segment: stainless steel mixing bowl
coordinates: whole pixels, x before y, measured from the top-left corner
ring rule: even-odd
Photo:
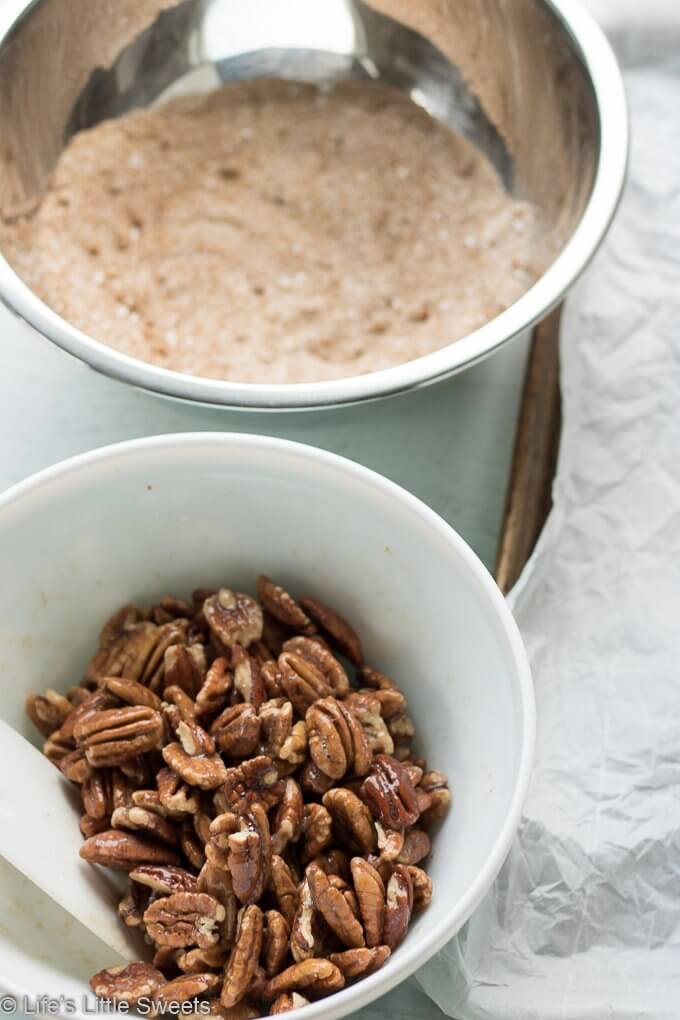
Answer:
[[[33,207],[43,193],[60,152],[74,132],[132,108],[147,105],[195,75],[215,82],[266,74],[324,83],[348,76],[378,79],[407,92],[414,101],[467,135],[491,157],[509,190],[536,203],[561,242],[558,256],[532,288],[503,313],[464,338],[416,360],[371,374],[313,384],[257,385],[187,376],[127,357],[73,327],[37,298],[0,254],[0,298],[23,319],[55,344],[103,373],[159,394],[196,402],[240,408],[282,409],[324,407],[379,397],[427,385],[466,368],[527,329],[559,301],[597,249],[616,209],[624,180],[628,143],[625,95],[615,59],[599,27],[576,0],[186,0],[4,0],[0,6],[0,209],[6,216]]]

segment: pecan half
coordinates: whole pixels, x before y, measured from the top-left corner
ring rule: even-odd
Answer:
[[[303,631],[309,627],[311,622],[307,615],[284,588],[276,584],[263,574],[259,576],[256,587],[258,596],[265,610],[283,624],[298,631]]]
[[[428,827],[443,818],[448,810],[451,800],[451,795],[448,784],[448,779],[444,773],[437,770],[432,770],[424,774],[416,790],[421,805],[422,817],[422,822]],[[426,799],[424,803],[420,798],[424,795]]]
[[[301,636],[297,636],[287,640],[283,646],[283,652],[292,652],[306,660],[316,667],[320,672],[336,697],[344,698],[350,693],[350,683],[346,672],[342,665],[325,644],[320,639]]]
[[[306,875],[299,887],[298,904],[290,930],[290,947],[294,960],[298,962],[313,957],[316,951],[315,916],[315,908],[308,877]]]
[[[227,698],[232,686],[232,677],[228,670],[228,664],[226,658],[218,657],[213,662],[207,673],[203,683],[195,698],[195,709],[198,716],[210,715],[222,709],[226,703]]]
[[[275,896],[278,907],[290,926],[294,923],[297,906],[298,895],[296,882],[290,868],[280,855],[273,855],[271,862],[270,887]]]
[[[170,768],[163,768],[158,773],[156,778],[160,803],[165,810],[172,816],[192,815],[198,811],[200,806],[197,795],[182,783],[178,775]]]
[[[411,877],[407,868],[402,865],[397,865],[387,884],[383,937],[384,943],[389,946],[392,951],[400,944],[407,932],[413,906],[413,887]]]
[[[179,865],[179,858],[177,852],[166,844],[158,843],[146,838],[118,830],[110,830],[93,835],[83,843],[79,851],[80,857],[89,862],[127,871],[131,870],[142,864],[164,864]]]
[[[314,702],[321,698],[326,698],[333,695],[333,689],[317,666],[302,656],[290,651],[284,651],[278,657],[278,668],[281,687],[299,715],[304,717],[307,710]]]
[[[293,708],[291,702],[279,697],[264,702],[259,711],[259,718],[261,726],[261,736],[264,753],[273,758],[277,758],[285,742],[291,733],[293,724]]]
[[[225,918],[222,924],[222,941],[227,945],[231,945],[235,937],[239,904],[234,892],[230,873],[225,869],[218,867],[208,859],[201,869],[197,881],[198,891],[207,893],[219,901],[225,907]]]
[[[240,915],[235,943],[225,970],[224,981],[220,998],[221,1004],[226,1008],[234,1006],[244,998],[256,969],[261,950],[263,938],[263,915],[261,909],[253,904],[244,908]]]
[[[163,759],[189,786],[196,786],[205,790],[215,789],[226,780],[227,770],[220,756],[216,754],[209,755],[193,756],[187,753],[179,743],[171,743],[164,746],[162,750]]]
[[[337,787],[326,792],[323,796],[323,803],[332,816],[335,831],[338,838],[349,850],[362,854],[370,853],[377,848],[377,835],[371,812],[359,797],[347,788]]]
[[[30,694],[26,701],[26,711],[29,717],[41,734],[46,737],[50,737],[54,732],[60,728],[74,707],[69,700],[50,688],[42,695]]]
[[[315,907],[323,917],[326,923],[337,936],[343,944],[351,948],[363,947],[365,943],[363,929],[361,924],[354,915],[343,893],[331,883],[330,878],[319,868],[314,865],[309,865],[306,874]]]
[[[229,853],[228,864],[232,879],[234,891],[241,903],[252,904],[260,898],[269,881],[272,853],[268,817],[262,804],[256,802],[239,818],[239,832],[233,834],[228,837]]]
[[[276,813],[271,838],[271,846],[274,853],[281,854],[289,842],[296,842],[299,838],[302,830],[304,806],[302,792],[298,783],[293,779],[288,778],[285,783],[285,790]]]
[[[158,1008],[171,1003],[182,1003],[201,996],[216,992],[219,988],[221,980],[220,976],[211,972],[185,974],[168,982],[161,987],[154,997],[156,1012],[163,1014],[163,1010]]]
[[[359,638],[347,621],[331,608],[316,600],[309,598],[301,598],[299,603],[309,617],[317,624],[332,644],[356,666],[361,667],[363,663],[363,653]]]
[[[413,911],[419,911],[427,907],[431,903],[433,885],[432,880],[423,869],[418,867],[409,865],[407,869],[412,881],[413,891]]]
[[[142,998],[155,996],[167,980],[158,969],[147,963],[136,962],[126,965],[113,966],[100,971],[90,979],[90,985],[95,995],[99,998],[112,1000],[119,1003],[123,1002],[135,1006]]]
[[[145,706],[159,711],[162,703],[160,698],[147,687],[137,681],[122,677],[102,677],[99,682],[100,687],[107,690],[121,701],[133,706]]]
[[[282,745],[278,753],[280,759],[293,765],[297,765],[304,762],[307,754],[307,736],[306,725],[303,719],[294,724],[289,735]]]
[[[263,961],[266,975],[269,979],[281,970],[288,954],[289,947],[290,929],[288,924],[283,915],[278,910],[269,910],[264,914]]]
[[[72,709],[62,724],[59,730],[52,734],[53,739],[57,737],[63,742],[73,741],[76,726],[94,713],[116,706],[116,700],[108,691],[99,689],[94,691]]]
[[[79,749],[65,754],[59,759],[58,766],[65,777],[72,782],[80,785],[85,783],[92,775],[93,769],[86,757],[84,750]]]
[[[382,714],[380,700],[372,694],[375,692],[364,693],[358,692],[350,695],[347,699],[346,704],[358,720],[365,734],[370,751],[375,754],[382,753],[391,754],[394,748],[393,740]],[[389,694],[394,692],[385,692]]]
[[[351,872],[365,934],[366,945],[371,948],[378,946],[382,942],[385,907],[385,886],[379,873],[371,864],[359,857],[354,857],[351,862]]]
[[[179,952],[176,957],[177,966],[184,974],[201,974],[211,970],[221,970],[226,962],[227,950],[218,945],[206,949],[196,948]]]
[[[199,644],[188,645],[176,644],[166,648],[164,655],[164,682],[166,687],[177,686],[187,694],[190,698],[194,699],[202,688],[206,677],[207,666],[205,648]]]
[[[381,859],[389,862],[397,860],[402,852],[404,846],[405,836],[404,830],[384,829],[380,822],[375,821],[375,826],[378,836],[378,847]]]
[[[225,917],[225,907],[208,894],[180,892],[155,900],[144,913],[144,921],[149,937],[158,945],[166,945],[176,947],[197,946],[205,949],[215,945],[219,938],[219,926]]]
[[[406,865],[416,865],[430,853],[431,849],[431,840],[428,834],[423,830],[413,828],[405,831],[403,846],[399,854],[396,859],[398,863]]]
[[[111,816],[111,828],[142,832],[151,837],[174,846],[179,845],[179,834],[173,824],[158,814],[136,806],[123,806],[115,809]]]
[[[315,803],[311,803],[305,806],[304,811],[302,830],[304,835],[304,843],[302,853],[303,863],[307,863],[317,856],[331,842],[332,828],[332,816],[325,806]]]
[[[310,1003],[308,999],[294,991],[290,993],[284,993],[278,996],[271,1005],[269,1012],[272,1015],[277,1015],[297,1009]]]
[[[206,732],[193,718],[180,720],[176,729],[178,739],[186,753],[193,757],[200,755],[211,755],[215,753],[215,743],[211,735]]]
[[[167,896],[177,892],[194,892],[198,891],[196,877],[183,868],[166,865],[141,865],[130,872],[130,879],[134,882],[147,887],[155,893]]]
[[[240,703],[224,709],[213,722],[211,726],[211,732],[222,752],[233,757],[244,757],[256,751],[260,737],[260,721],[253,705],[246,703]]]
[[[413,784],[406,768],[395,758],[382,754],[374,758],[370,771],[362,786],[362,795],[375,817],[385,828],[398,829],[414,824],[419,815],[417,796]]]
[[[223,588],[216,594],[206,599],[203,605],[203,612],[211,630],[222,644],[229,648],[237,644],[247,647],[250,643],[261,639],[263,625],[262,610],[256,601],[246,594]]]
[[[327,959],[321,958],[310,958],[299,963],[295,963],[268,981],[265,987],[265,999],[273,999],[282,994],[306,989],[312,997],[321,997],[341,989],[344,985],[344,978],[338,967]]]
[[[104,709],[82,718],[74,727],[74,737],[78,746],[84,751],[89,763],[96,767],[120,765],[139,755],[143,754],[160,746],[163,733],[163,721],[160,713],[146,706],[129,706],[124,708]]]
[[[350,980],[371,974],[381,968],[391,953],[390,948],[384,944],[370,948],[358,948],[330,954],[328,959],[339,968],[346,980]]]
[[[256,659],[247,652],[239,645],[235,645],[232,649],[232,663],[234,682],[234,686],[241,695],[244,701],[253,705],[257,711],[266,698],[266,688],[260,673],[260,667]]]

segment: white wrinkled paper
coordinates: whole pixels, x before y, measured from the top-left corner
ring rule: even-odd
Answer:
[[[461,1020],[589,1020],[680,1017],[680,51],[680,9],[670,2],[666,8],[677,27],[645,36],[644,13],[632,25],[618,27],[614,40],[624,65],[632,122],[631,174],[620,213],[603,249],[568,301],[562,333],[563,436],[551,515],[532,559],[510,600],[531,657],[537,695],[538,733],[536,768],[518,837],[494,889],[460,935],[417,974],[420,985],[445,1013]]]

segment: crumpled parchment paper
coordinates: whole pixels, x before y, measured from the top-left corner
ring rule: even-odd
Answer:
[[[680,1017],[680,46],[680,7],[667,1],[665,30],[659,3],[647,21],[643,4],[634,20],[610,25],[624,68],[632,119],[631,174],[619,215],[602,251],[568,301],[562,329],[563,432],[552,512],[531,561],[510,598],[532,662],[539,711],[536,768],[518,837],[494,889],[461,934],[417,974],[420,985],[447,1015],[465,1020],[589,1020]]]

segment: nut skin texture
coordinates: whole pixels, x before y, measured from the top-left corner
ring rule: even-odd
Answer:
[[[196,877],[185,869],[166,865],[141,865],[130,872],[130,879],[134,882],[147,887],[155,893],[167,896],[177,892],[198,892]]]
[[[135,962],[124,966],[114,966],[103,970],[94,975],[90,980],[90,985],[95,995],[99,998],[111,999],[117,1002],[123,1002],[135,1006],[142,997],[154,997],[166,983],[164,975],[156,968],[149,964],[141,962]]]
[[[225,969],[224,982],[220,998],[221,1003],[225,1008],[233,1007],[244,998],[256,969],[262,946],[264,922],[261,909],[255,905],[246,906],[240,916],[236,940]]]
[[[265,575],[260,575],[256,586],[258,596],[265,610],[282,624],[298,631],[302,631],[310,627],[311,621],[307,615],[284,588],[276,584]]]
[[[164,945],[180,948],[191,946],[207,949],[215,945],[219,938],[219,924],[225,919],[225,909],[217,900],[205,893],[186,893],[180,892],[153,901],[144,913],[144,921],[149,937],[158,945]]]
[[[79,855],[89,863],[102,865],[126,871],[130,871],[142,864],[162,864],[179,865],[179,856],[175,850],[168,846],[131,833],[115,830],[108,830],[88,838],[80,848]]]
[[[237,644],[245,648],[262,637],[263,619],[261,607],[248,595],[223,588],[217,593],[206,599],[203,605],[203,613],[212,632],[225,647],[230,648]]]
[[[383,931],[385,912],[385,888],[382,878],[376,869],[361,857],[354,857],[351,862],[351,872],[359,907],[359,911],[365,934],[366,947],[372,948],[381,944],[383,937]]]
[[[282,969],[289,951],[290,928],[283,915],[278,910],[269,910],[264,915],[265,925],[263,943],[263,960],[266,977],[271,978]]]

